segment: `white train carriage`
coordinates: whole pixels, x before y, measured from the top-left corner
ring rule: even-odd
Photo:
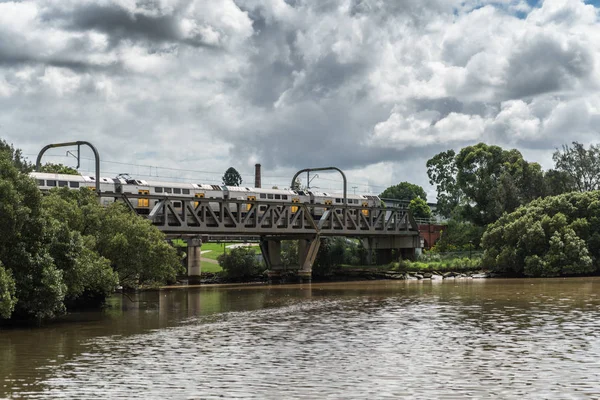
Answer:
[[[77,190],[80,188],[87,188],[94,191],[96,187],[95,177],[82,175],[60,174],[52,173],[32,172],[28,175],[35,179],[38,187],[42,190],[50,190],[54,188],[66,187],[72,190]],[[111,194],[115,192],[115,184],[113,179],[111,178],[100,177],[99,189],[103,193]],[[114,202],[114,196],[101,196],[101,205],[107,205]]]
[[[151,181],[135,179],[120,176],[116,178],[100,177],[101,204],[106,205],[115,201],[115,194],[120,193],[142,195],[132,204],[139,214],[148,214],[159,200],[150,198],[143,195],[157,195],[178,197],[172,203],[173,208],[181,213],[183,205],[182,198],[230,199],[244,201],[240,210],[243,214],[250,210],[254,201],[281,203],[303,203],[311,207],[314,218],[320,218],[329,206],[343,206],[343,195],[316,191],[296,191],[289,189],[275,189],[229,186],[161,181]],[[67,187],[71,189],[78,189],[84,186],[94,191],[96,185],[95,178],[88,176],[33,172],[29,175],[36,180],[38,187],[42,190],[49,190],[56,187]],[[354,214],[360,212],[367,216],[371,207],[379,207],[382,203],[378,196],[367,195],[347,194],[347,205],[357,207],[350,212]],[[215,212],[219,212],[219,205],[211,202],[211,207]],[[237,205],[230,205],[230,211],[238,213]],[[262,213],[268,208],[262,204],[257,212]],[[292,207],[292,212],[296,212],[299,207]]]

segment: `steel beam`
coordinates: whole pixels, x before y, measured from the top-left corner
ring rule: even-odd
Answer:
[[[48,149],[52,148],[72,146],[77,145],[78,147],[78,166],[79,168],[80,152],[80,146],[85,145],[89,146],[92,150],[94,154],[95,158],[95,179],[96,193],[100,195],[100,157],[98,152],[96,148],[90,142],[84,141],[76,141],[74,142],[70,142],[51,144],[45,146],[39,153],[36,160],[36,171],[40,173],[41,165],[41,160],[43,155]]]

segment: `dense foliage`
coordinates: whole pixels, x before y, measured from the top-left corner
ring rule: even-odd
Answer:
[[[538,164],[524,161],[521,154],[516,150],[505,150],[497,146],[490,146],[482,143],[472,146],[465,147],[457,154],[451,151],[438,154],[427,163],[430,182],[437,185],[438,195],[438,203],[442,203],[441,212],[448,217],[456,208],[460,206],[460,213],[468,220],[478,225],[485,225],[496,220],[503,212],[512,211],[522,204],[542,194],[542,180],[541,169]]]
[[[233,167],[229,167],[226,171],[222,179],[223,184],[227,186],[240,186],[242,183],[242,178],[238,171]]]
[[[20,149],[15,149],[12,144],[7,143],[4,139],[0,139],[0,153],[4,153],[5,157],[7,157],[18,171],[25,173],[32,172],[35,167],[24,158]]]
[[[433,216],[430,208],[426,201],[419,197],[416,197],[409,202],[408,208],[409,210],[415,218],[425,219],[429,219]]]
[[[582,193],[575,192],[536,200],[512,213],[504,215],[488,227],[483,237],[484,258],[483,265],[490,267],[494,272],[531,276],[553,276],[587,274],[597,271],[600,264],[600,191]]]
[[[242,247],[232,249],[229,253],[221,254],[217,259],[219,263],[229,278],[238,279],[253,278],[262,274],[264,270],[264,266],[258,259],[254,249]]]
[[[46,163],[45,165],[41,166],[40,172],[51,173],[63,174],[72,175],[78,175],[80,174],[76,169],[66,166],[62,164]]]
[[[570,180],[570,182],[574,189],[582,192],[600,189],[600,146],[590,145],[590,149],[585,149],[584,145],[577,142],[573,142],[571,147],[567,145],[563,145],[562,151],[558,150],[553,154],[553,159],[557,170],[564,173]]]
[[[481,238],[485,230],[484,227],[477,226],[469,222],[458,220],[460,219],[451,219],[447,221],[440,238],[432,250],[436,252],[470,251],[479,249]]]
[[[55,190],[49,195],[44,197],[44,204],[49,213],[66,224],[71,231],[75,231],[84,236],[90,248],[109,261],[110,266],[118,276],[120,285],[126,288],[136,288],[142,286],[151,286],[174,281],[177,274],[183,272],[180,260],[175,249],[164,240],[164,235],[159,231],[146,219],[129,212],[122,203],[114,203],[106,207],[99,206],[93,191],[83,189],[76,191],[64,189]]]
[[[131,213],[122,204],[116,203],[108,207],[100,206],[94,192],[84,188],[78,191],[71,191],[66,188],[56,189],[43,197],[32,178],[25,174],[30,168],[19,152],[1,141],[0,151],[0,318],[27,318],[43,319],[58,316],[70,308],[100,304],[120,285],[133,288],[164,283],[173,280],[181,265],[174,249],[166,243],[162,234],[146,220]]]
[[[424,190],[421,186],[407,182],[400,182],[399,184],[389,187],[382,192],[379,197],[383,198],[392,199],[403,200],[407,202],[407,203],[416,198],[420,198],[425,201],[428,199]]]

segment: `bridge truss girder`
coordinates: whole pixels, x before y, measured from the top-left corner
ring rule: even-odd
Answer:
[[[277,235],[294,235],[309,234],[325,236],[345,236],[360,237],[387,236],[418,236],[418,226],[407,210],[380,207],[366,208],[361,206],[306,204],[286,202],[251,201],[245,200],[195,198],[172,196],[121,194],[124,201],[132,210],[137,211],[130,199],[147,198],[156,201],[147,217],[163,232],[170,235],[204,234],[209,235],[249,235],[254,236]],[[175,207],[176,201],[182,207]]]

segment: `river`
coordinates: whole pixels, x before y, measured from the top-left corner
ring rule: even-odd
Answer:
[[[374,399],[387,398],[459,399],[466,398],[600,398],[600,278],[410,281],[376,281],[270,286],[265,285],[213,286],[180,288],[112,297],[105,312],[73,313],[63,321],[40,328],[0,330],[0,398],[57,398],[80,399],[104,398],[153,399],[239,398],[275,399],[292,398]]]

